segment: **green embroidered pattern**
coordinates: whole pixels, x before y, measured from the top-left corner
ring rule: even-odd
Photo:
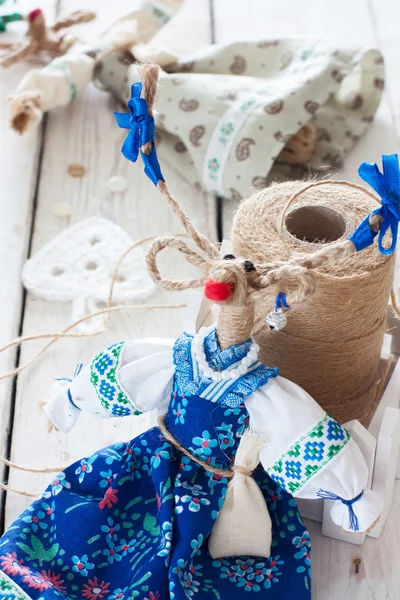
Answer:
[[[294,443],[267,471],[271,478],[282,486],[288,492],[294,495],[318,472],[344,448],[350,438],[350,434],[326,413],[323,418],[305,435]]]
[[[30,600],[30,597],[12,580],[2,571],[0,571],[0,598],[6,600]]]
[[[121,352],[126,342],[120,342],[111,346],[105,351],[99,352],[93,359],[90,365],[90,380],[102,405],[108,413],[116,417],[128,415],[138,415],[143,413],[137,410],[118,382],[117,373],[120,364]]]

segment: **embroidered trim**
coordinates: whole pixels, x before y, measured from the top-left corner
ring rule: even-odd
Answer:
[[[326,413],[311,430],[293,444],[273,465],[266,469],[271,478],[283,487],[285,491],[295,495],[340,452],[351,438],[350,434],[337,422]]]
[[[23,589],[18,586],[7,574],[0,570],[0,598],[10,600],[31,600],[31,597],[26,594]]]
[[[216,382],[211,379],[203,379],[202,375],[192,350],[193,335],[186,333],[175,342],[174,349],[175,379],[178,393],[184,393],[186,397],[196,395],[213,402],[219,402],[230,407],[235,408],[243,403],[243,398],[249,396],[262,386],[272,377],[277,377],[279,369],[269,368],[257,361],[250,366],[246,374],[234,380]],[[234,346],[225,350],[213,349],[213,337],[217,335],[215,330],[208,335],[205,341],[206,354],[208,354],[208,360],[212,361],[221,368],[231,367],[240,361],[246,355],[248,348],[248,342],[239,346]]]
[[[256,98],[253,94],[249,95],[247,94],[242,97],[240,101],[233,104],[229,107],[220,119],[213,131],[209,145],[205,154],[203,166],[203,182],[206,189],[213,194],[225,196],[223,185],[223,175],[226,163],[237,133],[257,104]]]
[[[111,415],[116,417],[130,415],[139,415],[143,413],[139,412],[130,399],[123,390],[118,380],[118,370],[122,356],[122,351],[125,345],[125,341],[111,345],[106,351],[101,351],[95,356],[90,364],[90,380],[102,405]]]

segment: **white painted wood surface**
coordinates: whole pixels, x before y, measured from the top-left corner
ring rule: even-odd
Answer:
[[[372,538],[378,538],[381,534],[391,511],[393,501],[393,497],[399,452],[400,442],[400,412],[399,408],[388,407],[385,412],[378,437],[377,442],[377,448],[374,472],[372,485],[372,489],[381,496],[383,503],[383,510],[379,520],[375,526],[369,534]]]
[[[113,103],[107,95],[91,88],[74,105],[50,115],[44,135],[39,131],[21,140],[7,129],[4,96],[12,90],[26,66],[22,65],[0,76],[0,136],[3,143],[0,170],[2,183],[0,231],[0,274],[7,293],[2,294],[0,316],[0,341],[5,344],[18,330],[23,303],[19,279],[20,268],[28,248],[30,221],[34,219],[32,246],[33,253],[70,223],[99,213],[116,221],[133,237],[177,230],[177,223],[139,167],[131,166],[120,157],[119,150],[124,134],[116,129],[112,117]],[[312,35],[377,45],[384,53],[387,66],[387,90],[376,119],[369,132],[348,158],[342,177],[357,181],[357,166],[363,160],[379,161],[381,154],[399,150],[400,86],[397,74],[400,45],[398,34],[400,8],[396,0],[337,0],[333,3],[295,0],[279,3],[268,0],[213,0],[215,41],[221,42],[247,38]],[[114,420],[93,426],[93,422],[83,418],[71,434],[48,433],[45,419],[37,405],[37,399],[47,395],[53,375],[70,373],[76,362],[88,360],[95,350],[116,339],[148,335],[177,336],[182,325],[183,311],[157,311],[152,314],[137,312],[114,318],[107,334],[91,340],[60,342],[34,367],[17,378],[11,454],[12,460],[35,466],[64,464],[101,446],[133,435],[148,424],[147,418]],[[369,537],[361,548],[321,536],[321,523],[307,522],[313,542],[313,600],[400,600],[400,527],[397,516],[400,508],[399,482],[397,481],[392,511],[378,541]],[[174,24],[176,49],[187,50],[210,43],[212,34],[208,0],[189,0]],[[67,324],[67,312],[62,305],[50,304],[28,296],[23,317],[23,334],[58,329]],[[203,231],[212,235],[215,224],[213,199],[189,188],[164,166],[165,174]],[[79,30],[90,36],[127,6],[122,0],[100,3],[93,0],[64,0],[65,9],[96,8],[100,13],[99,22],[86,25]],[[5,381],[0,386],[0,453],[4,452],[10,403],[13,396],[12,382]],[[11,471],[10,485],[40,491],[48,481],[48,476],[23,474]],[[9,493],[4,507],[7,524],[28,504],[28,499]],[[112,196],[106,186],[108,178],[116,174],[126,175],[130,184],[126,194]],[[52,205],[59,200],[68,201],[73,208],[70,220],[60,219],[52,215]],[[71,179],[67,173],[67,165],[79,161],[88,169],[84,179]],[[223,218],[226,235],[234,205],[224,203]],[[12,353],[7,356],[0,355],[0,370],[10,368],[14,359]],[[154,301],[177,302],[181,297],[158,293]],[[22,349],[22,363],[37,349],[40,343]],[[59,3],[55,0],[41,0],[51,13]],[[39,182],[36,215],[32,211],[36,180]],[[37,170],[38,148],[43,144],[43,161]],[[178,266],[167,259],[162,263],[176,273]],[[360,572],[355,575],[354,558],[361,558]]]
[[[7,95],[12,92],[24,74],[32,65],[24,63],[17,66],[5,74],[0,72],[0,135],[1,145],[0,178],[2,186],[0,205],[0,279],[2,283],[2,293],[0,299],[0,347],[19,333],[23,295],[20,279],[21,267],[28,253],[29,233],[34,216],[35,190],[41,138],[41,130],[30,133],[22,140],[9,129],[7,118]],[[11,405],[13,394],[13,379],[0,380],[0,452],[3,456],[7,451],[10,432],[9,428]],[[0,354],[0,373],[6,372],[14,367],[16,356],[15,351]],[[54,0],[44,0],[41,5],[47,17],[51,18],[54,13]],[[37,4],[32,0],[20,0],[19,10],[23,12],[34,8]],[[15,34],[24,28],[26,24],[17,24]],[[3,480],[4,469],[0,466],[0,480]]]

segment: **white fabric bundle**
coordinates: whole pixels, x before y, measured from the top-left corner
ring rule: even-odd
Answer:
[[[247,555],[266,558],[270,557],[272,538],[272,525],[266,502],[260,489],[251,474],[259,464],[259,452],[265,441],[265,437],[247,430],[242,437],[235,458],[234,466],[235,472],[234,476],[229,483],[224,503],[211,532],[208,548],[212,558],[220,558],[230,556],[240,556]]]

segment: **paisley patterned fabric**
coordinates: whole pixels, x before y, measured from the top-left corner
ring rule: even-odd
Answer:
[[[300,179],[308,176],[310,167],[314,173],[329,167],[341,168],[345,157],[369,127],[380,101],[384,84],[383,58],[377,50],[333,44],[327,40],[299,38],[295,39],[268,39],[256,41],[238,41],[210,46],[166,64],[154,49],[152,59],[162,66],[158,99],[159,113],[156,118],[156,141],[158,153],[186,179],[196,186],[229,199],[238,200],[245,197],[253,187],[262,188],[277,180]],[[136,66],[121,60],[121,53],[116,50],[98,61],[96,76],[100,83],[124,102],[129,98],[129,85],[139,78]],[[303,165],[288,165],[278,158],[280,153],[291,138],[307,123],[316,129],[316,143],[310,160]]]
[[[245,599],[251,591],[259,598],[286,600],[310,600],[310,540],[293,499],[259,467],[254,475],[268,505],[273,525],[272,555],[267,559],[245,556],[213,560],[208,551],[208,537],[224,501],[228,482],[225,477],[213,474],[183,455],[168,443],[156,427],[127,443],[117,443],[75,463],[58,475],[44,493],[19,517],[0,542],[0,599],[28,598],[46,600],[59,598],[99,600],[183,600],[187,599],[214,600]],[[196,394],[186,392],[181,375],[176,376],[165,422],[170,432],[193,454],[209,464],[227,468],[237,449],[240,437],[248,424],[249,415],[243,403],[231,408],[222,401],[214,403]],[[218,351],[211,336],[206,345],[209,360],[223,368],[241,358],[249,350],[246,344],[231,351]],[[190,337],[186,336],[175,344],[175,363],[180,361],[186,347],[186,359],[190,362]]]

